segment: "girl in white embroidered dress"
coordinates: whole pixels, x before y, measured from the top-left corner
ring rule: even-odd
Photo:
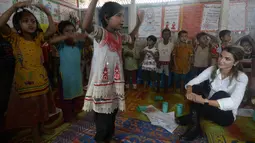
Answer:
[[[95,141],[100,142],[105,142],[110,141],[112,137],[114,132],[114,126],[115,118],[118,108],[122,111],[125,109],[124,86],[125,85],[123,71],[122,54],[122,42],[132,42],[132,40],[135,36],[138,31],[140,25],[144,15],[143,11],[137,19],[137,23],[133,31],[128,35],[121,35],[119,32],[122,28],[124,21],[124,8],[120,4],[113,2],[108,2],[104,4],[100,10],[99,15],[103,27],[98,27],[92,25],[93,14],[98,0],[92,0],[86,13],[82,28],[94,38],[94,51],[92,60],[92,64],[88,86],[83,109],[86,111],[91,111],[92,109],[95,113],[96,131]]]

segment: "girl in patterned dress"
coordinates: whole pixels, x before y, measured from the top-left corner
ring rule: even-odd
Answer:
[[[158,64],[158,60],[159,54],[158,50],[155,46],[156,42],[157,42],[157,38],[154,36],[152,35],[147,38],[147,44],[148,46],[143,49],[144,59],[142,63],[143,76],[144,84],[145,89],[148,85],[149,81],[152,82],[153,87],[156,80],[156,72]]]
[[[115,127],[115,119],[118,109],[122,111],[125,110],[125,106],[124,87],[125,84],[123,72],[122,51],[122,41],[132,43],[131,39],[133,39],[138,31],[142,19],[144,14],[137,18],[137,23],[133,31],[128,35],[121,35],[119,30],[121,30],[124,23],[124,8],[119,4],[115,2],[108,2],[104,4],[100,10],[99,15],[103,27],[92,26],[92,21],[94,13],[98,0],[93,0],[90,4],[85,17],[82,28],[93,37],[94,41],[94,48],[89,81],[83,109],[86,111],[94,110],[95,116],[96,131],[95,140],[98,142],[107,142],[111,141],[114,134]]]
[[[49,37],[55,33],[56,29],[52,18],[50,13],[47,8],[40,4],[34,5],[44,12],[48,17],[49,26],[46,32],[43,33],[36,18],[30,11],[22,8],[32,6],[31,2],[25,1],[27,2],[19,2],[15,4],[6,11],[0,18],[0,30],[3,37],[9,41],[12,45],[13,49],[13,53],[17,61],[15,66],[14,83],[12,92],[7,112],[6,123],[7,128],[16,128],[27,127],[32,128],[32,132],[33,138],[35,142],[40,142],[40,138],[39,133],[51,133],[44,129],[43,123],[48,120],[49,114],[55,111],[52,100],[49,100],[50,94],[49,96],[50,91],[49,82],[48,78],[47,73],[43,65],[43,55],[41,45],[43,43],[44,39]],[[6,26],[5,25],[14,12],[15,13],[13,17],[13,25],[16,31],[13,30]]]

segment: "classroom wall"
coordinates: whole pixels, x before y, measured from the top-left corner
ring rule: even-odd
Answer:
[[[235,41],[239,39],[241,37],[245,35],[249,34],[253,37],[255,37],[255,0],[248,0],[247,5],[247,13],[246,26],[246,30],[244,31],[233,32],[233,41]],[[185,3],[186,4],[196,4],[206,2],[220,2],[220,0],[192,0],[188,1],[178,2],[181,4]],[[162,6],[162,4],[161,3],[155,4],[138,4],[137,7],[149,7]],[[213,35],[217,36],[219,31],[209,32],[209,31],[207,32]],[[173,33],[175,36],[177,32],[173,32]],[[231,0],[231,2],[235,1],[236,0]],[[170,3],[167,4],[170,5]],[[142,38],[140,39],[145,39],[143,38]]]
[[[53,19],[56,23],[62,20],[68,20],[69,18],[69,14],[71,13],[76,16],[78,17],[78,7],[77,0],[40,0],[37,2],[41,3],[47,7],[50,11],[53,17]],[[48,24],[47,16],[39,10],[37,9],[28,9],[31,10],[36,17],[40,24]],[[0,15],[18,1],[18,0],[0,0]],[[11,18],[10,21],[8,23],[11,27],[12,25]],[[23,1],[24,0],[19,0],[21,1]]]

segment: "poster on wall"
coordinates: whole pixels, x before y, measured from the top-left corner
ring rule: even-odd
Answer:
[[[255,28],[255,22],[254,24],[255,18],[255,8],[251,8],[249,9],[248,10],[248,14],[247,18],[248,20],[248,24],[247,24],[249,29],[252,30],[254,30]]]
[[[232,2],[234,3],[230,3],[229,13],[228,20],[228,29],[234,31],[244,31],[246,28],[246,4],[248,3],[244,2]]]
[[[12,0],[0,0],[0,16],[7,10],[11,7],[13,3]],[[12,17],[11,17],[8,22],[8,25],[12,27],[12,20],[11,22]]]
[[[59,22],[59,11],[58,4],[52,2],[48,0],[43,0],[43,6],[44,4],[46,8],[48,8],[52,15],[53,19],[55,22]],[[47,17],[44,13],[44,23],[48,23]]]
[[[221,4],[204,4],[203,13],[203,17],[201,26],[201,30],[204,31],[215,31],[219,29],[219,23],[221,8]]]
[[[163,9],[165,9],[164,16],[164,28],[168,28],[172,31],[178,31],[179,29],[179,20],[180,10],[180,6],[168,6]]]
[[[78,6],[77,1],[78,0],[61,0],[59,1],[64,2],[76,7]]]
[[[183,10],[182,23],[182,30],[184,30],[188,31],[188,36],[191,38],[195,37],[198,32],[199,34],[201,27],[202,18],[203,8],[203,4],[190,4],[192,5],[187,5],[183,6]]]
[[[152,7],[148,8],[139,8],[139,12],[141,10],[145,12],[144,20],[140,28],[139,29],[139,37],[148,37],[149,35],[153,35],[157,37],[160,37],[161,35],[161,25],[162,19],[161,21],[162,13],[162,7]]]
[[[73,15],[74,16],[78,17],[78,11],[74,9],[69,8],[69,14]]]
[[[69,15],[68,12],[69,14],[69,8],[68,8],[64,6],[59,5],[61,6],[59,7],[60,9],[59,8],[60,12],[60,20],[67,20]]]
[[[2,15],[2,13],[3,13],[7,10],[12,6],[12,0],[0,0],[0,15]]]
[[[60,20],[68,20],[70,15],[71,14],[77,17],[78,17],[78,11],[64,6],[61,5],[59,6],[60,10],[59,8],[60,12]]]

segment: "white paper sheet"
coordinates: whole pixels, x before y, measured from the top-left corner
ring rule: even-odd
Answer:
[[[147,110],[142,113],[146,114],[149,119],[151,123],[151,124],[162,127],[163,128],[172,133],[173,133],[173,132],[178,126],[175,122],[175,114],[174,112],[164,113],[159,110],[153,106],[152,105],[148,105],[150,106],[147,106]]]
[[[253,109],[249,109],[239,108],[238,111],[237,116],[250,117],[252,117],[254,112],[254,110]]]

